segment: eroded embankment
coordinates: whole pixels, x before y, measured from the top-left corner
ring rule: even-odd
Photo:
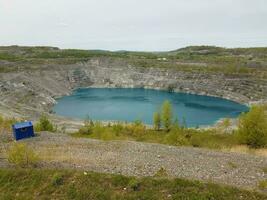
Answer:
[[[207,73],[202,72],[198,73],[180,71],[173,69],[145,68],[138,68],[119,61],[111,62],[105,59],[96,58],[87,62],[70,65],[60,65],[40,66],[34,70],[0,73],[0,112],[7,115],[29,117],[33,118],[38,116],[43,112],[50,112],[51,108],[56,102],[55,98],[61,96],[70,94],[73,89],[80,87],[118,87],[129,88],[138,87],[171,90],[178,92],[184,92],[214,96],[220,97],[236,101],[242,103],[249,103],[255,101],[266,101],[267,97],[267,80],[254,79],[253,76],[243,75],[231,75]]]

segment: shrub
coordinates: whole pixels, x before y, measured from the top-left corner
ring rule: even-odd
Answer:
[[[262,168],[262,170],[266,175],[267,173],[267,167],[263,167],[265,168]]]
[[[228,118],[224,118],[226,119],[223,119],[222,123],[221,123],[219,128],[221,128],[221,130],[219,131],[223,132],[227,132],[229,128],[231,125],[231,120]]]
[[[164,127],[166,131],[169,131],[171,127],[172,121],[172,107],[170,102],[166,100],[166,102],[165,100],[162,106],[162,122]]]
[[[39,120],[35,126],[35,130],[38,131],[47,131],[54,132],[56,129],[52,123],[46,115],[42,115]]]
[[[83,135],[88,135],[92,133],[92,131],[91,127],[85,126],[81,126],[83,127],[79,128],[78,133],[82,134]]]
[[[168,177],[168,174],[165,168],[161,167],[154,175],[154,177]]]
[[[128,129],[129,132],[130,130],[130,134],[137,137],[144,135],[145,131],[146,131],[146,127],[145,126],[141,120],[136,120],[133,124],[127,127]]]
[[[25,167],[36,166],[37,163],[39,159],[36,153],[29,147],[22,143],[16,143],[9,149],[8,154],[8,160],[9,162],[14,164],[17,166],[21,167]]]
[[[3,123],[4,119],[0,114],[0,125]]]
[[[138,179],[133,178],[129,181],[128,186],[134,191],[138,191],[140,188],[140,184],[141,186],[140,181],[136,180]]]
[[[14,118],[5,118],[0,115],[0,140],[3,142],[11,142],[13,139],[12,135],[10,134],[12,131],[12,124],[16,123],[18,121]]]
[[[266,146],[267,142],[267,118],[265,114],[264,108],[261,106],[253,106],[249,112],[245,114],[242,114],[239,120],[238,130],[238,134],[240,143],[249,145],[250,147],[257,148]]]
[[[122,132],[124,128],[122,124],[120,123],[114,123],[116,124],[112,125],[112,131],[116,134],[118,134]]]
[[[235,163],[231,162],[228,162],[229,167],[233,169],[236,169],[238,167]]]
[[[79,192],[77,190],[74,183],[71,183],[68,187],[67,192],[67,196],[70,198],[68,199],[73,199],[77,198]]]
[[[153,116],[153,122],[155,131],[156,130],[160,130],[161,124],[161,117],[159,112],[155,112]]]
[[[264,190],[266,190],[267,188],[267,180],[261,180],[263,181],[259,181],[258,185],[259,189]]]
[[[101,135],[105,132],[105,128],[102,124],[101,122],[97,122],[94,124],[93,131],[95,135]]]
[[[85,126],[80,127],[78,131],[79,134],[88,135],[92,134],[94,125],[92,121],[92,124],[91,121],[89,121],[85,120],[84,125]]]
[[[57,173],[53,175],[52,180],[52,185],[54,186],[58,186],[63,184],[63,176],[60,174]]]
[[[187,126],[187,123],[185,117],[183,117],[182,120],[181,128],[185,128],[186,130]]]
[[[188,140],[184,135],[182,132],[174,131],[169,132],[171,133],[166,134],[165,139],[164,137],[164,142],[167,144],[178,146],[185,146],[189,144]]]
[[[172,131],[181,132],[181,127],[180,127],[178,118],[176,117],[171,127],[171,129]]]
[[[0,133],[2,133],[2,134],[7,132],[11,132],[12,123],[13,124],[17,122],[18,121],[14,118],[5,118],[0,115]]]
[[[190,134],[190,136],[189,143],[194,147],[206,147],[212,149],[222,149],[220,148],[225,147],[228,145],[232,145],[228,139],[229,137],[233,143],[235,142],[234,137],[232,137],[227,134],[216,134],[213,132],[200,131]]]

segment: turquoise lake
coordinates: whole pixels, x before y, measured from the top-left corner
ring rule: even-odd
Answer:
[[[248,107],[244,105],[231,101],[220,98],[182,93],[172,93],[165,91],[147,89],[143,89],[99,88],[83,88],[75,90],[70,96],[63,97],[57,100],[58,102],[53,109],[56,114],[68,117],[84,119],[88,116],[94,120],[102,120],[123,121],[132,122],[136,120],[141,120],[147,124],[152,124],[153,113],[159,110],[164,100],[169,100],[172,104],[174,117],[177,117],[180,123],[185,123],[189,127],[193,127],[207,125],[211,125],[221,118],[234,118],[239,116],[243,112],[248,111]]]

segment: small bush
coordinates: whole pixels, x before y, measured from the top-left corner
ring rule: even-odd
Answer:
[[[37,165],[39,159],[36,153],[29,147],[22,143],[16,143],[9,149],[8,154],[8,160],[9,162],[14,164],[19,167],[27,167],[36,166],[36,163]]]
[[[265,168],[262,168],[262,170],[266,175],[267,173],[267,167],[263,167]]]
[[[134,191],[138,191],[139,190],[141,185],[140,181],[138,181],[138,180],[134,178],[129,181],[128,186]]]
[[[18,121],[14,118],[5,118],[0,115],[0,134],[4,134],[9,133],[13,130],[11,130],[12,124],[16,123]]]
[[[90,135],[92,132],[92,127],[87,125],[85,125],[84,127],[83,125],[80,129],[79,127],[78,133],[84,135]]]
[[[168,177],[168,174],[165,168],[162,167],[155,173],[154,177]]]
[[[68,187],[67,192],[67,196],[70,198],[68,199],[73,199],[77,198],[79,192],[77,190],[74,183],[71,183]]]
[[[159,112],[155,112],[153,115],[153,121],[154,129],[156,130],[160,130],[161,124],[161,117]]]
[[[238,167],[235,163],[231,162],[228,162],[229,167],[233,169],[236,169]]]
[[[39,120],[35,126],[35,131],[48,131],[52,132],[56,131],[56,129],[52,123],[46,115],[42,115]]]
[[[117,123],[112,126],[112,131],[116,134],[120,134],[123,130],[124,128],[122,124],[121,123]]]
[[[258,184],[259,189],[264,190],[266,190],[267,188],[267,180],[262,180],[264,181],[260,181]]]
[[[171,131],[170,133],[166,134],[165,139],[164,137],[164,142],[167,144],[169,144],[177,146],[184,146],[189,144],[188,139],[183,135],[185,134],[175,131]]]
[[[13,140],[11,139],[13,139],[11,135],[12,129],[12,124],[13,124],[17,121],[13,118],[5,118],[0,115],[0,140],[3,142],[9,142]]]
[[[54,186],[58,186],[63,184],[63,176],[60,174],[57,173],[53,175],[52,180],[52,185]]]
[[[139,137],[145,134],[146,128],[142,121],[141,120],[137,120],[132,124],[127,127],[127,128],[131,135],[136,136],[134,137]]]
[[[127,185],[129,181],[127,177],[126,179],[125,176],[121,175],[115,175],[117,176],[113,176],[115,177],[111,180],[113,185],[116,187],[125,186]]]
[[[228,133],[230,132],[231,120],[228,118],[227,118],[223,119],[223,120],[219,125],[217,129],[217,132],[220,133],[225,134],[223,133]]]
[[[226,140],[228,138],[227,135],[217,135],[213,133],[203,132],[205,131],[201,131],[196,133],[191,134],[189,141],[192,146],[194,147],[198,147],[202,148],[205,147],[213,149],[219,149],[226,145],[224,144],[229,143],[227,144],[232,145],[227,141],[223,141]],[[232,140],[234,138],[230,136]],[[224,138],[225,137],[227,138]]]
[[[239,120],[239,124],[238,128],[239,128],[238,132],[239,140],[241,144],[246,144],[253,148],[258,148],[263,147],[267,145],[267,118],[265,114],[264,108],[261,106],[253,106],[249,112],[245,114],[242,114]]]

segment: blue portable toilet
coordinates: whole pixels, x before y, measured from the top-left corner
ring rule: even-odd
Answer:
[[[34,133],[33,126],[32,122],[28,121],[28,122],[17,123],[17,124],[12,125],[13,133],[15,140],[20,140],[26,138],[34,137]]]

